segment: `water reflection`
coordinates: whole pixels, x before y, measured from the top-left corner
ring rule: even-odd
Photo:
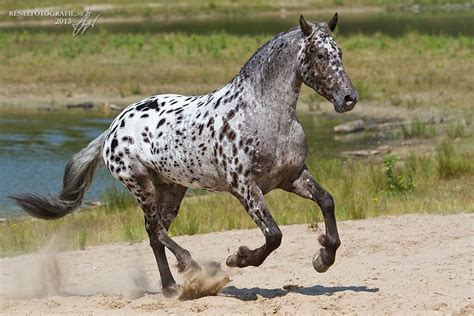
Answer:
[[[427,13],[399,13],[341,14],[338,29],[339,34],[347,35],[360,33],[365,34],[381,33],[396,37],[414,31],[423,34],[440,34],[456,36],[461,35],[470,36],[474,35],[474,12],[470,10],[461,12]],[[292,13],[286,16],[240,16],[220,18],[204,19],[156,20],[139,21],[115,23],[97,23],[94,32],[104,29],[110,32],[125,33],[161,33],[178,32],[198,34],[206,34],[218,32],[225,32],[238,35],[267,34],[275,34],[297,25],[298,17]],[[42,26],[3,27],[4,30],[14,30],[23,29],[33,32],[44,31],[54,33],[71,32],[70,25],[40,25]],[[307,14],[306,19],[312,21],[325,21],[331,17],[327,15],[321,15]]]

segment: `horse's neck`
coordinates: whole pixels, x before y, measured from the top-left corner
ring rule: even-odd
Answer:
[[[289,109],[295,109],[302,82],[296,70],[297,66],[297,56],[300,49],[300,40],[296,33],[290,31],[277,37],[269,42],[256,52],[242,69],[239,76],[252,97],[258,104],[268,110],[283,112],[288,112]]]

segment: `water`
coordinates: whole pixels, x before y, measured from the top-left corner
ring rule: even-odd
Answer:
[[[338,34],[348,35],[360,33],[367,34],[381,33],[396,37],[408,32],[414,31],[425,34],[465,35],[470,36],[474,35],[474,13],[470,11],[457,13],[445,13],[403,14],[385,13],[375,14],[339,15]],[[248,17],[220,18],[211,20],[153,21],[146,23],[129,23],[105,25],[101,26],[112,32],[124,32],[139,33],[148,32],[152,33],[177,31],[187,33],[193,33],[206,34],[216,32],[225,32],[238,35],[275,34],[289,29],[297,25],[299,17],[294,15],[289,15],[285,17]],[[304,17],[309,21],[328,21],[331,16],[321,16],[309,15]]]
[[[383,33],[395,37],[414,31],[424,34],[441,34],[454,36],[459,35],[470,36],[474,35],[474,12],[469,10],[459,12],[423,13],[419,14],[411,13],[400,13],[340,14],[338,28],[339,34],[347,35],[360,33],[365,34]],[[100,23],[100,18],[92,33],[104,29],[110,32],[121,33],[157,33],[178,32],[198,34],[206,34],[218,32],[225,32],[238,35],[267,34],[275,34],[288,29],[298,24],[298,16],[294,14],[289,14],[284,17],[276,16],[257,17],[253,16],[241,16],[206,19],[156,20],[147,20],[146,23],[142,22]],[[42,31],[54,33],[71,32],[71,25],[44,25],[36,26],[8,27],[3,27],[2,30],[27,30],[31,32],[38,32]],[[309,15],[305,16],[308,21],[328,21],[331,15]]]
[[[2,113],[0,120],[0,163],[1,167],[0,196],[0,217],[11,215],[19,211],[10,200],[6,199],[7,195],[25,192],[58,193],[62,184],[62,176],[65,165],[71,156],[85,146],[89,141],[98,136],[107,128],[112,119],[91,114],[51,113],[22,114],[10,114]],[[110,187],[113,179],[104,170],[97,172],[95,183],[85,199],[99,200],[104,188]]]

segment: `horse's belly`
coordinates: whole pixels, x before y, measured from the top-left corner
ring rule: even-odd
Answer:
[[[162,156],[158,155],[152,158],[153,163],[152,164],[159,175],[164,181],[168,180],[171,183],[177,183],[186,187],[198,189],[203,189],[215,191],[219,191],[224,189],[219,180],[219,176],[216,171],[216,169],[211,167],[209,163],[211,157],[201,156],[198,163],[195,155],[184,153],[174,152],[169,154],[173,157],[171,163],[167,164],[160,163]]]

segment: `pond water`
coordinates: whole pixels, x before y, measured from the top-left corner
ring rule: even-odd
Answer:
[[[340,15],[338,29],[339,34],[347,35],[360,33],[365,34],[383,33],[392,36],[399,36],[407,32],[415,31],[423,34],[468,35],[474,35],[474,14],[470,12],[462,12],[458,13],[425,13],[421,14],[395,13]],[[220,31],[238,35],[253,34],[275,34],[289,29],[297,25],[299,16],[289,15],[285,17],[241,17],[191,21],[187,20],[166,22],[133,23],[104,25],[109,31],[118,32],[165,32],[178,31],[186,33],[196,33],[205,34]],[[319,16],[309,15],[304,17],[309,21],[328,21],[332,16]]]
[[[459,35],[474,36],[474,11],[425,13],[403,13],[399,12],[360,14],[340,14],[338,29],[339,34],[347,35],[360,33],[365,34],[381,33],[396,37],[408,32],[414,31],[424,34],[441,34],[454,36]],[[292,14],[284,16],[250,16],[220,17],[204,19],[156,20],[147,20],[146,23],[142,22],[100,23],[100,18],[94,29],[89,31],[93,32],[105,29],[110,32],[123,33],[156,33],[179,32],[201,34],[220,32],[225,32],[238,35],[251,34],[275,34],[297,25],[299,16]],[[33,32],[45,31],[54,33],[71,32],[71,25],[46,25],[38,26],[2,27],[3,30],[26,30]],[[310,21],[328,21],[331,15],[317,15],[307,14],[306,19]]]

